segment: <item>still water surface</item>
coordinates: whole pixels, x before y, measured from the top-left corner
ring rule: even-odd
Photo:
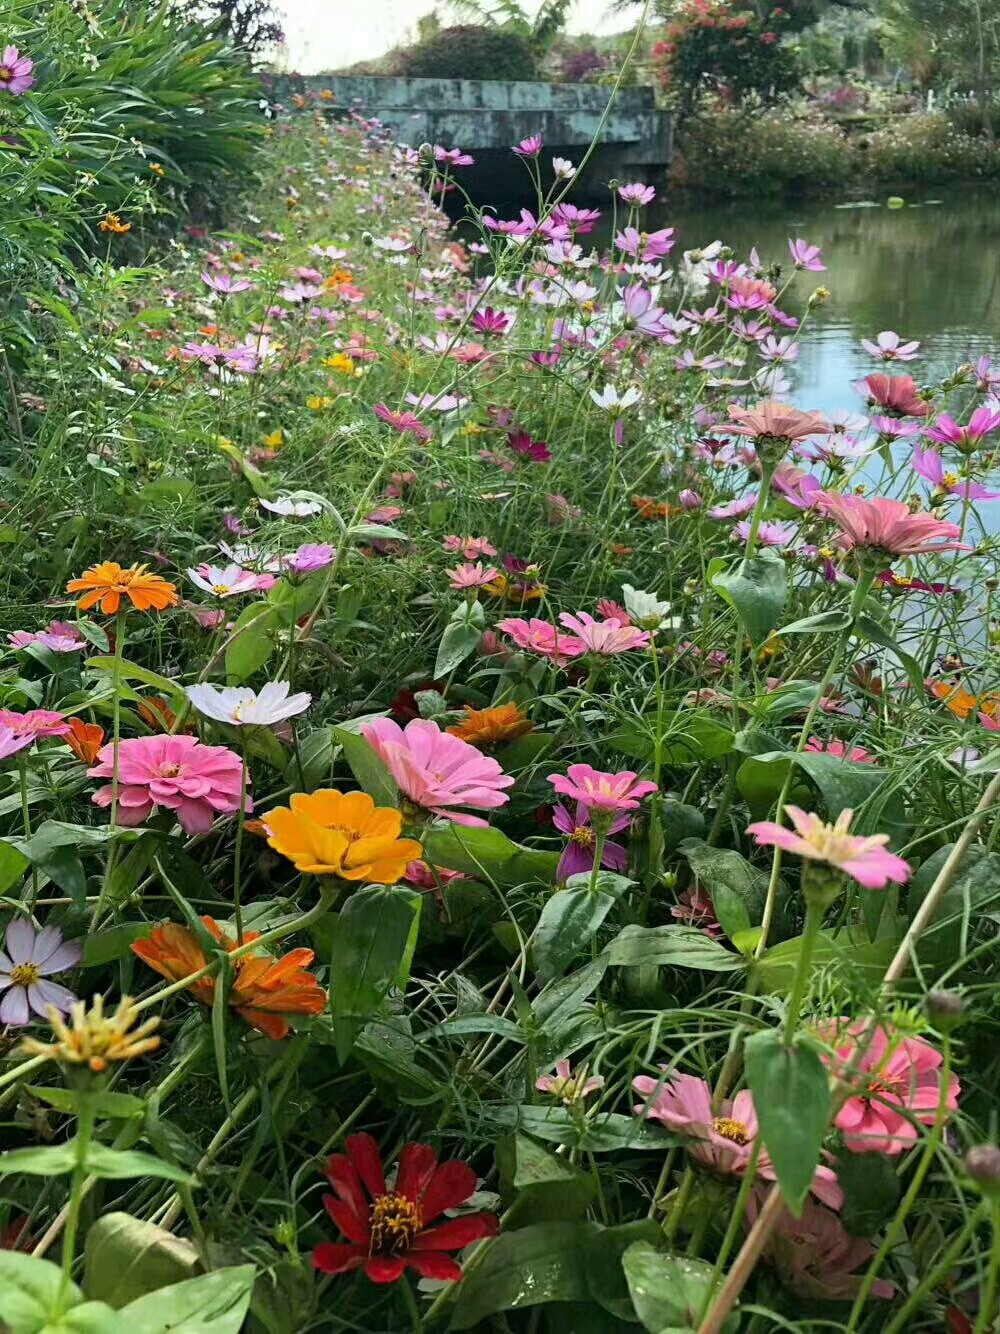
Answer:
[[[878,369],[910,371],[921,384],[985,353],[1000,357],[1000,195],[987,191],[942,194],[938,203],[917,202],[898,210],[880,207],[838,208],[832,200],[768,211],[749,203],[698,210],[661,208],[654,224],[676,226],[679,248],[686,249],[721,239],[743,257],[755,245],[764,262],[788,263],[787,237],[802,237],[822,247],[826,273],[801,273],[794,286],[803,299],[818,284],[830,289],[831,299],[812,314],[803,335],[790,398],[801,407],[826,411],[864,408],[850,382]],[[883,329],[922,343],[919,359],[905,366],[881,367],[859,346],[861,337],[873,338]],[[795,301],[785,301],[785,307],[799,314]]]

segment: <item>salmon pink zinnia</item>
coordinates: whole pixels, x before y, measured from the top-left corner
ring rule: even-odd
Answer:
[[[466,826],[485,827],[487,822],[477,817],[450,809],[456,805],[488,810],[506,804],[510,797],[503,789],[513,786],[514,778],[504,774],[497,760],[483,755],[473,745],[443,731],[432,720],[414,719],[404,729],[390,719],[383,718],[362,726],[361,733],[388,767],[402,794],[412,802],[433,814]]]
[[[884,889],[890,881],[903,885],[909,878],[912,869],[905,860],[887,851],[888,835],[859,836],[848,833],[853,814],[852,809],[843,809],[833,825],[826,824],[815,814],[789,804],[785,808],[795,827],[795,832],[772,821],[755,822],[747,826],[747,832],[753,835],[758,844],[776,846],[810,860],[821,861],[844,872],[868,889]]]
[[[118,823],[127,826],[139,825],[159,807],[173,810],[187,834],[203,833],[209,831],[217,814],[232,814],[240,809],[244,770],[240,757],[226,747],[204,745],[189,735],[161,735],[121,740],[118,746]],[[113,779],[115,770],[115,746],[111,742],[100,749],[96,766],[88,770],[88,777]],[[96,792],[92,799],[97,806],[111,807],[114,797],[114,782]],[[245,810],[253,809],[247,797]]]

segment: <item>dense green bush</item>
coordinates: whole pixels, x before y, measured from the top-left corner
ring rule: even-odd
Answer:
[[[823,122],[795,119],[786,112],[752,116],[724,107],[690,120],[684,127],[681,145],[681,159],[675,170],[678,182],[698,191],[730,198],[742,195],[775,196],[840,185],[852,175],[853,152],[841,129]]]
[[[1000,149],[982,136],[963,133],[955,129],[943,113],[899,118],[858,143],[864,159],[860,165],[864,174],[875,180],[890,182],[901,181],[932,184],[961,179],[997,177],[1000,173]]]
[[[531,80],[537,76],[537,63],[534,51],[527,38],[513,31],[477,25],[462,25],[444,29],[398,55],[397,72],[406,77],[457,78],[493,80]]]

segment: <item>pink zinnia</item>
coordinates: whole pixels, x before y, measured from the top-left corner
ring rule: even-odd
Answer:
[[[44,737],[59,737],[67,735],[72,729],[61,714],[50,710],[38,709],[22,714],[15,711],[0,708],[0,728],[8,728],[33,740]]]
[[[843,741],[836,739],[824,740],[813,735],[803,748],[804,752],[811,753],[824,753],[856,763],[876,763],[876,757],[861,747],[852,746],[848,748]]]
[[[605,1079],[601,1076],[587,1077],[587,1068],[585,1064],[578,1073],[574,1074],[569,1059],[564,1059],[556,1062],[555,1074],[538,1077],[535,1086],[538,1091],[550,1094],[560,1099],[565,1105],[572,1105],[604,1087]]]
[[[821,861],[844,872],[867,889],[884,889],[890,881],[903,884],[910,878],[911,868],[905,860],[887,851],[888,835],[859,836],[848,833],[853,814],[851,808],[841,811],[834,825],[826,824],[815,814],[790,804],[784,807],[795,827],[796,833],[772,821],[755,822],[747,826],[747,832],[753,835],[758,844],[776,846],[810,860]]]
[[[506,804],[510,796],[502,790],[512,786],[516,779],[505,774],[497,761],[484,755],[472,745],[440,729],[434,721],[415,718],[403,729],[391,719],[383,718],[362,726],[361,732],[388,767],[402,794],[411,801],[436,815],[466,826],[486,827],[487,821],[450,808],[458,806],[489,810]]]
[[[482,562],[470,563],[466,562],[449,571],[449,583],[453,589],[462,590],[479,588],[490,584],[500,577],[500,571],[494,566],[483,566]]]
[[[551,775],[548,780],[560,794],[571,798],[591,809],[619,812],[635,810],[645,796],[657,791],[657,784],[646,780],[639,780],[635,772],[629,771],[614,773],[599,771],[587,764],[570,765],[566,775]]]
[[[9,727],[0,726],[0,759],[5,759],[32,745],[35,739],[33,735],[15,731]]]
[[[187,834],[208,832],[217,814],[232,814],[240,809],[243,774],[241,758],[226,747],[202,745],[196,738],[185,735],[160,735],[122,740],[118,746],[118,821],[125,826],[141,825],[159,806],[174,811]],[[98,764],[87,771],[89,777],[114,779],[115,747],[111,742],[98,751]],[[114,782],[94,793],[93,802],[102,807],[112,806]],[[245,810],[253,809],[248,797]]]
[[[719,1115],[713,1115],[711,1089],[705,1080],[682,1073],[672,1073],[665,1067],[664,1077],[639,1076],[633,1080],[632,1087],[646,1102],[634,1108],[635,1114],[660,1121],[670,1129],[691,1137],[686,1147],[693,1158],[711,1171],[726,1175],[743,1176],[755,1151],[758,1122],[752,1095],[749,1090],[740,1091],[731,1102],[727,1100],[719,1109]],[[810,1191],[835,1210],[843,1204],[843,1193],[832,1170],[822,1164],[816,1170]],[[758,1175],[768,1181],[775,1181],[775,1172],[767,1151],[762,1148],[757,1161]]]
[[[821,1027],[820,1035],[834,1048],[835,1055],[827,1054],[823,1057],[837,1079],[847,1080],[859,1091],[844,1103],[834,1122],[843,1133],[846,1147],[853,1152],[879,1152],[897,1155],[909,1149],[917,1140],[917,1124],[933,1125],[941,1104],[941,1053],[920,1037],[905,1036],[879,1025],[872,1031],[866,1021],[851,1022],[846,1020]],[[961,1083],[951,1075],[946,1096],[946,1111],[955,1112]]]
[[[511,617],[498,622],[497,629],[511,637],[520,649],[549,659],[557,665],[562,666],[571,659],[579,656],[586,651],[585,645],[577,636],[561,634],[556,626],[539,618],[528,619]]]
[[[877,1250],[866,1238],[852,1236],[833,1212],[811,1199],[807,1199],[801,1217],[796,1219],[785,1208],[765,1251],[765,1256],[789,1290],[799,1296],[813,1300],[842,1301],[851,1300],[859,1291],[863,1277],[857,1271],[867,1266]],[[872,1286],[871,1296],[890,1300],[897,1291],[891,1283],[878,1278]],[[752,1225],[758,1214],[758,1200],[752,1193],[747,1206],[746,1220]]]
[[[958,525],[942,521],[927,513],[912,513],[904,502],[886,498],[866,499],[856,495],[821,492],[816,499],[817,509],[838,523],[841,529],[841,544],[846,548],[876,548],[886,556],[908,556],[954,550],[970,550],[968,545],[956,540],[962,531]]]
[[[563,612],[559,618],[562,624],[579,638],[587,652],[603,656],[613,656],[621,653],[648,647],[650,640],[650,632],[641,630],[614,617],[601,621],[596,620],[586,612],[581,612],[576,616]]]
[[[32,73],[34,66],[32,60],[26,56],[22,56],[16,46],[8,45],[0,55],[0,90],[15,96],[25,93],[34,85],[35,79]]]

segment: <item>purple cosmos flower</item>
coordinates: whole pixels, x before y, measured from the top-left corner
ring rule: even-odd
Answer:
[[[981,484],[967,479],[963,480],[959,474],[950,470],[946,470],[940,453],[932,449],[923,450],[918,442],[914,447],[912,465],[916,473],[930,482],[938,490],[946,493],[950,496],[960,496],[969,500],[993,500],[1000,499],[1000,492],[991,491]]]
[[[592,231],[596,222],[600,220],[602,215],[600,210],[594,209],[580,208],[573,204],[566,202],[562,202],[555,207],[552,214],[552,220],[557,226],[565,228],[575,234],[583,235]],[[561,238],[554,235],[552,239],[565,239],[565,235]]]
[[[941,414],[935,426],[928,428],[925,433],[927,438],[942,444],[951,445],[965,452],[971,452],[986,438],[1000,429],[1000,412],[984,405],[974,410],[966,426],[962,426],[946,412]]]
[[[288,571],[298,575],[303,575],[315,572],[328,567],[336,559],[337,553],[336,548],[328,544],[306,544],[301,546],[285,560],[285,564]]]
[[[794,266],[798,269],[817,272],[824,271],[826,267],[822,262],[821,247],[807,243],[804,239],[799,238],[794,240],[789,239],[788,244]]]
[[[439,145],[434,145],[434,160],[439,164],[454,167],[464,167],[474,165],[475,158],[458,148],[446,149]]]
[[[6,993],[0,1003],[0,1023],[15,1026],[27,1025],[32,1012],[45,1018],[49,1005],[66,1014],[78,998],[67,989],[46,979],[51,975],[74,967],[82,957],[83,949],[81,942],[64,942],[60,929],[51,925],[38,932],[27,918],[17,918],[8,925],[5,938],[6,951],[0,950],[0,989]]]
[[[589,808],[581,802],[576,802],[575,817],[561,804],[557,804],[553,811],[553,823],[558,830],[567,835],[569,840],[558,865],[556,875],[557,882],[561,882],[576,874],[587,873],[593,869],[597,837],[592,827]],[[609,840],[605,842],[602,854],[601,867],[621,873],[627,867],[627,851],[622,845]],[[608,829],[609,834],[617,833],[628,827],[631,814],[625,813],[617,816]]]
[[[8,641],[13,649],[23,649],[32,644],[37,644],[57,653],[65,653],[81,651],[86,647],[87,641],[72,624],[56,621],[52,621],[45,631],[34,632],[18,631],[8,635]]]
[[[755,507],[759,494],[755,492],[742,497],[732,499],[725,504],[711,508],[708,512],[709,517],[719,520],[731,518],[738,518],[749,513]]]
[[[768,333],[759,343],[759,355],[763,360],[773,363],[789,363],[798,359],[800,350],[799,345],[793,341],[792,336],[785,336],[778,338]]]
[[[924,429],[919,420],[911,420],[901,419],[880,415],[874,415],[871,419],[871,426],[885,442],[893,442],[903,439],[911,439],[920,435]]]
[[[872,356],[884,362],[913,360],[917,356],[920,345],[919,341],[902,342],[899,335],[892,331],[881,331],[874,342],[867,339],[861,340],[862,347]]]
[[[631,183],[619,187],[618,194],[623,201],[631,205],[644,206],[653,202],[656,197],[655,187],[639,183]]]
[[[313,300],[321,295],[324,289],[314,284],[298,282],[280,289],[279,296],[288,303],[300,305]]]
[[[650,233],[641,232],[633,227],[628,227],[615,235],[615,244],[619,250],[644,262],[650,262],[668,255],[674,244],[674,228],[666,228]]]
[[[512,317],[507,313],[488,306],[482,310],[476,311],[472,319],[473,328],[478,332],[501,335],[508,331],[512,322]]]
[[[518,145],[513,146],[512,150],[515,154],[524,158],[537,158],[544,145],[544,139],[542,133],[537,133],[521,140]]]
[[[547,463],[551,461],[552,455],[545,441],[534,441],[529,433],[523,430],[516,430],[508,433],[507,442],[509,447],[517,454],[537,463]]]
[[[10,45],[5,48],[0,56],[0,90],[15,96],[25,93],[34,85],[35,79],[31,73],[34,67],[32,59],[21,55],[17,47]]]

